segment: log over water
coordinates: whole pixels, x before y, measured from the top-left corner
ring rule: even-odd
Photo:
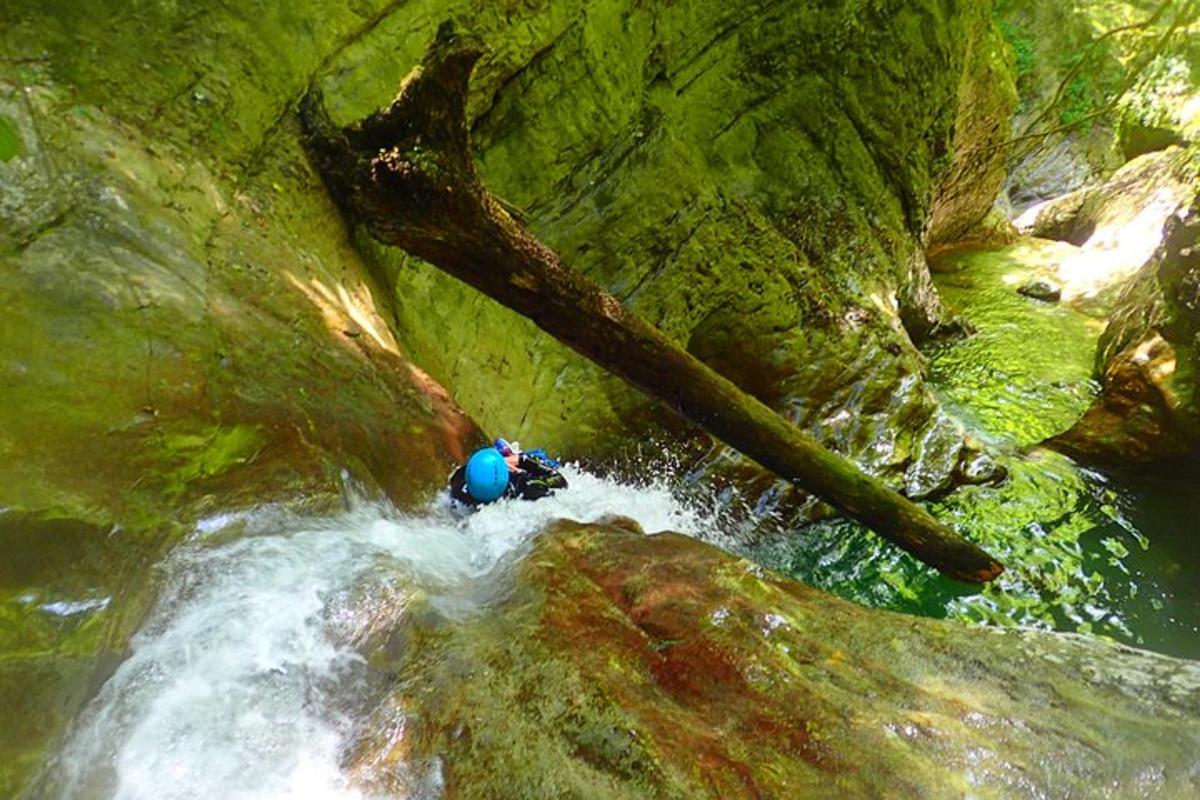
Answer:
[[[345,129],[332,124],[317,89],[310,89],[300,107],[306,145],[336,201],[351,221],[364,224],[375,238],[420,257],[526,317],[560,341],[649,394],[768,469],[814,493],[950,577],[969,582],[988,582],[1003,571],[1002,565],[976,545],[947,528],[922,509],[833,452],[699,361],[581,274],[567,267],[556,254],[524,229],[482,185],[471,154],[465,110],[469,76],[484,50],[479,42],[457,33],[451,23],[443,23],[421,64],[406,77],[393,104]]]

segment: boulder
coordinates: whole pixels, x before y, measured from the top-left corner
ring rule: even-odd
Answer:
[[[985,628],[864,609],[782,577],[702,542],[669,532],[645,536],[618,528],[561,521],[545,532],[516,571],[514,589],[506,600],[465,624],[441,625],[436,614],[416,614],[392,637],[408,650],[372,662],[391,682],[348,760],[360,786],[371,793],[397,794],[433,784],[452,797],[760,798],[765,797],[943,797],[1188,796],[1198,789],[1195,755],[1200,745],[1200,665],[1071,635]]]
[[[1018,287],[1017,292],[1031,298],[1048,302],[1056,302],[1060,299],[1062,292],[1062,287],[1049,279],[1037,278]]]
[[[1199,188],[1192,177],[1195,149],[1171,147],[1133,159],[1103,184],[1079,190],[1031,207],[1015,221],[1019,231],[1024,235],[1058,240],[1077,245],[1082,249],[1057,267],[1064,301],[1083,305],[1095,314],[1109,309],[1119,291],[1154,254],[1162,241],[1164,223],[1192,202]]]
[[[1102,385],[1100,397],[1070,430],[1050,440],[1050,445],[1077,458],[1116,465],[1159,461],[1200,449],[1200,203],[1194,202],[1168,219],[1162,244],[1118,299],[1098,346],[1097,369]]]
[[[1174,145],[1186,146],[1200,141],[1200,46],[1200,25],[1194,22],[1177,32],[1175,49],[1181,52],[1170,57],[1159,57],[1149,64],[1145,73],[1122,102],[1117,133],[1119,145],[1127,160]]]

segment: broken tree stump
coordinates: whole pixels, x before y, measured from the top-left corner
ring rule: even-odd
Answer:
[[[484,50],[478,41],[458,34],[451,23],[443,23],[422,62],[404,80],[392,104],[350,127],[337,127],[328,116],[318,89],[310,88],[300,105],[305,144],[332,195],[352,223],[362,223],[375,238],[425,260],[526,317],[564,344],[629,382],[773,472],[815,494],[952,578],[970,582],[986,582],[1001,573],[1004,567],[981,548],[936,521],[929,513],[833,452],[675,344],[588,279],[565,265],[555,253],[522,227],[483,186],[471,155],[465,110],[470,74]]]

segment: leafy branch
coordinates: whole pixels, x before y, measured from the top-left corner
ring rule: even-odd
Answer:
[[[1048,138],[1076,130],[1088,122],[1107,116],[1113,112],[1153,62],[1163,53],[1179,31],[1194,22],[1200,9],[1200,0],[1186,0],[1173,16],[1171,22],[1134,61],[1126,72],[1120,85],[1101,107],[1052,127],[1036,130],[1058,107],[1069,92],[1073,82],[1080,78],[1100,44],[1118,35],[1147,29],[1159,24],[1171,8],[1178,5],[1178,0],[1163,0],[1144,20],[1106,30],[1090,42],[1070,69],[1059,82],[1052,98],[1025,127],[1020,134],[1002,141],[982,143],[971,148],[963,154],[964,163],[989,164],[997,152],[1005,152],[1004,163],[1009,169],[1043,146]],[[968,181],[957,180],[943,187],[941,197],[943,201],[952,199],[972,189]],[[980,170],[968,168],[959,171],[959,177],[975,175]]]

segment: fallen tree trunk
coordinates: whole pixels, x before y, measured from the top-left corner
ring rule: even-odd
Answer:
[[[996,577],[1004,567],[980,548],[936,521],[930,514],[836,454],[696,359],[578,272],[571,269],[510,216],[479,180],[470,149],[465,110],[469,77],[484,48],[444,22],[422,63],[407,76],[394,103],[347,129],[333,125],[315,88],[304,97],[300,111],[307,147],[335,199],[353,222],[364,223],[375,238],[422,258],[535,322],[539,327],[604,368],[620,376],[775,473],[809,490],[952,578],[980,583]]]

